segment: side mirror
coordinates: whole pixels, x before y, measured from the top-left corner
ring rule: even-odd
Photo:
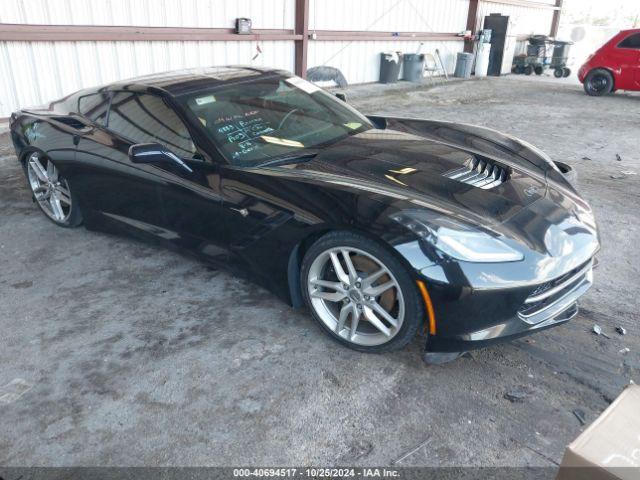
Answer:
[[[342,92],[336,92],[335,95],[337,98],[346,103],[348,103],[347,100],[346,94]]]
[[[129,149],[129,158],[134,163],[164,163],[168,162],[177,164],[189,172],[194,172],[185,162],[172,152],[162,145],[157,143],[143,143],[132,145]]]

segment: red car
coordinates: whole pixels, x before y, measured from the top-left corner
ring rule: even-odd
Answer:
[[[619,90],[640,90],[640,29],[633,29],[620,32],[588,58],[578,73],[578,78],[583,84],[585,92],[592,96],[601,96]]]

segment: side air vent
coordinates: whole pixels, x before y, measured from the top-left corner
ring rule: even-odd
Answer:
[[[474,157],[464,167],[458,168],[450,171],[443,174],[445,177],[465,183],[483,189],[490,189],[504,183],[508,178],[508,170],[496,164],[489,163],[485,160]]]

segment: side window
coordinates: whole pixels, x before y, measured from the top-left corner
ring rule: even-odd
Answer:
[[[78,109],[79,113],[88,118],[101,125],[105,124],[110,97],[110,92],[104,92],[106,93],[93,94],[81,97],[78,102]]]
[[[636,34],[631,35],[618,44],[618,48],[640,49],[640,33],[636,33]]]
[[[108,128],[128,139],[137,143],[159,143],[165,146],[179,156],[186,158],[192,157],[195,152],[195,147],[186,127],[174,111],[164,103],[163,99],[155,95],[118,92],[113,97],[109,114]]]

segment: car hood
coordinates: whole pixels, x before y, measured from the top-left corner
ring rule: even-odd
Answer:
[[[525,207],[545,196],[547,187],[545,172],[531,173],[531,166],[520,168],[517,161],[501,159],[497,160],[471,153],[465,150],[407,133],[391,130],[371,130],[347,138],[321,150],[313,160],[289,166],[298,175],[304,175],[319,181],[337,183],[394,197],[408,199],[414,203],[462,215],[485,224],[499,224],[521,211]],[[446,175],[471,165],[474,160],[481,160],[500,167],[509,172],[507,180],[489,189],[478,188],[456,179],[450,178]]]
[[[566,256],[573,253],[570,263],[591,257],[599,246],[595,222],[589,205],[571,189],[556,181],[547,181],[546,172],[532,167],[531,163],[517,156],[506,158],[485,157],[451,145],[403,132],[385,129],[369,131],[354,135],[323,149],[311,160],[275,168],[283,175],[301,178],[306,181],[327,183],[402,200],[418,207],[425,207],[489,229],[516,240],[530,250],[545,256]],[[504,182],[489,189],[480,188],[447,176],[449,172],[461,169],[478,158],[508,170],[508,176]]]

